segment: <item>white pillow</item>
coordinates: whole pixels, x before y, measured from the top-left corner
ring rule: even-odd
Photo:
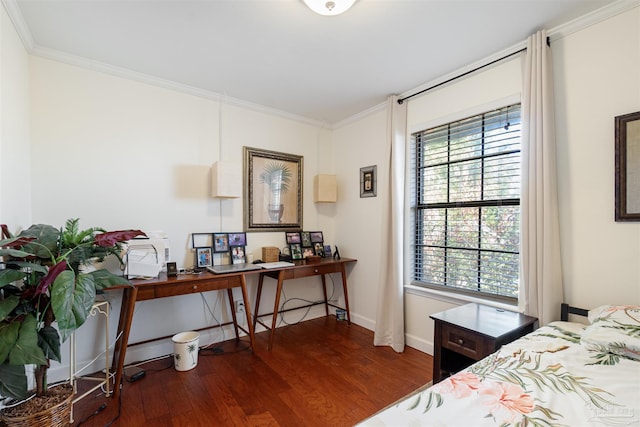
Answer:
[[[586,328],[581,338],[581,344],[585,346],[588,350],[601,351],[605,350],[611,353],[619,355],[631,359],[640,360],[640,306],[619,306],[605,305],[589,311],[588,318],[591,324]]]

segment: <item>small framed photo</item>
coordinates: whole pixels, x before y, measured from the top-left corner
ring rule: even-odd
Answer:
[[[227,233],[213,233],[214,247],[214,253],[220,253],[229,252],[229,239]]]
[[[310,256],[316,255],[313,247],[303,247],[302,249],[303,253],[302,254],[303,258],[306,258]]]
[[[302,249],[300,243],[295,243],[290,245],[290,248],[291,256],[293,260],[299,260],[303,258],[302,251]]]
[[[212,247],[197,247],[196,250],[196,264],[198,268],[204,268],[212,265]]]
[[[230,249],[231,254],[232,264],[239,264],[246,263],[245,246],[231,246]]]
[[[296,232],[286,232],[286,240],[287,244],[291,245],[294,244],[300,244],[301,240],[300,233]]]
[[[332,256],[332,250],[330,245],[324,245],[324,257],[329,258],[333,257]]]
[[[323,243],[319,242],[321,243],[315,243],[314,246],[315,255],[322,257],[324,257],[324,248]]]
[[[377,184],[376,180],[377,170],[377,165],[373,165],[375,166],[371,166],[360,168],[360,198],[369,197],[376,197],[377,193]]]
[[[230,247],[233,246],[247,246],[246,233],[242,232],[237,232],[239,233],[228,233],[228,243]]]
[[[315,232],[310,232],[310,239],[311,243],[322,243],[323,241],[323,233],[320,231],[313,231]]]
[[[310,247],[314,246],[312,244],[310,233],[311,232],[307,232],[303,231],[302,233],[301,231],[301,243],[302,247]]]

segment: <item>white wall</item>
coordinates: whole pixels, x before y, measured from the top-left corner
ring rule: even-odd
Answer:
[[[560,222],[565,300],[575,305],[590,308],[603,303],[640,304],[640,223],[614,222],[614,116],[640,111],[640,6],[629,11],[553,42],[552,47],[554,66],[558,151]]]
[[[250,146],[304,156],[303,226],[305,230],[323,230],[327,243],[333,243],[332,216],[336,208],[317,206],[313,203],[313,177],[331,154],[327,131],[296,121],[92,71],[37,57],[32,57],[30,75],[31,88],[32,208],[34,222],[61,224],[68,218],[79,217],[81,227],[100,226],[110,230],[130,228],[165,231],[170,241],[172,258],[181,267],[192,267],[191,232],[243,231],[243,199],[218,201],[210,198],[209,167],[218,159],[234,162],[242,168],[242,146]],[[138,303],[136,308],[130,342],[136,342],[230,320],[222,292],[212,292],[204,296],[194,295]],[[285,283],[286,296],[317,300],[323,297],[319,277]],[[262,246],[285,246],[284,232],[248,233],[248,252],[260,259]],[[169,339],[131,348],[128,353],[127,361],[142,360],[172,352]],[[213,330],[202,334],[201,344],[231,338],[229,331]],[[78,341],[94,340],[93,333],[102,329],[98,321],[97,326],[82,327]],[[261,303],[264,311],[273,303],[274,286],[267,286]],[[302,318],[302,312],[287,313],[287,322],[294,322]],[[120,299],[108,293],[113,302],[113,312],[118,314]],[[320,306],[313,309],[308,317],[323,315],[325,310]],[[249,283],[252,302],[255,297],[255,280]],[[82,360],[92,354],[83,348]],[[112,318],[113,332],[118,319]],[[95,349],[102,342],[96,338]],[[343,294],[338,288],[336,299]],[[287,308],[302,304],[287,304]]]
[[[27,227],[31,224],[30,161],[28,110],[28,96],[29,92],[28,77],[29,73],[28,60],[28,55],[3,7],[0,7],[0,223],[7,224],[12,232]]]

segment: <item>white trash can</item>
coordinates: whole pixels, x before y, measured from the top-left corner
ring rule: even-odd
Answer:
[[[174,366],[177,371],[187,371],[196,367],[198,358],[198,353],[199,333],[192,331],[175,334],[172,338],[174,354],[173,353],[174,361]]]

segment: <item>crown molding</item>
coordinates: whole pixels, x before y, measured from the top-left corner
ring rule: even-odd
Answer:
[[[640,6],[640,0],[618,0],[584,15],[573,20],[557,26],[548,30],[547,34],[552,41],[562,38],[608,19],[632,9]]]
[[[16,0],[2,0],[2,3],[12,23],[26,50],[31,54],[35,45],[32,35],[22,15]]]

